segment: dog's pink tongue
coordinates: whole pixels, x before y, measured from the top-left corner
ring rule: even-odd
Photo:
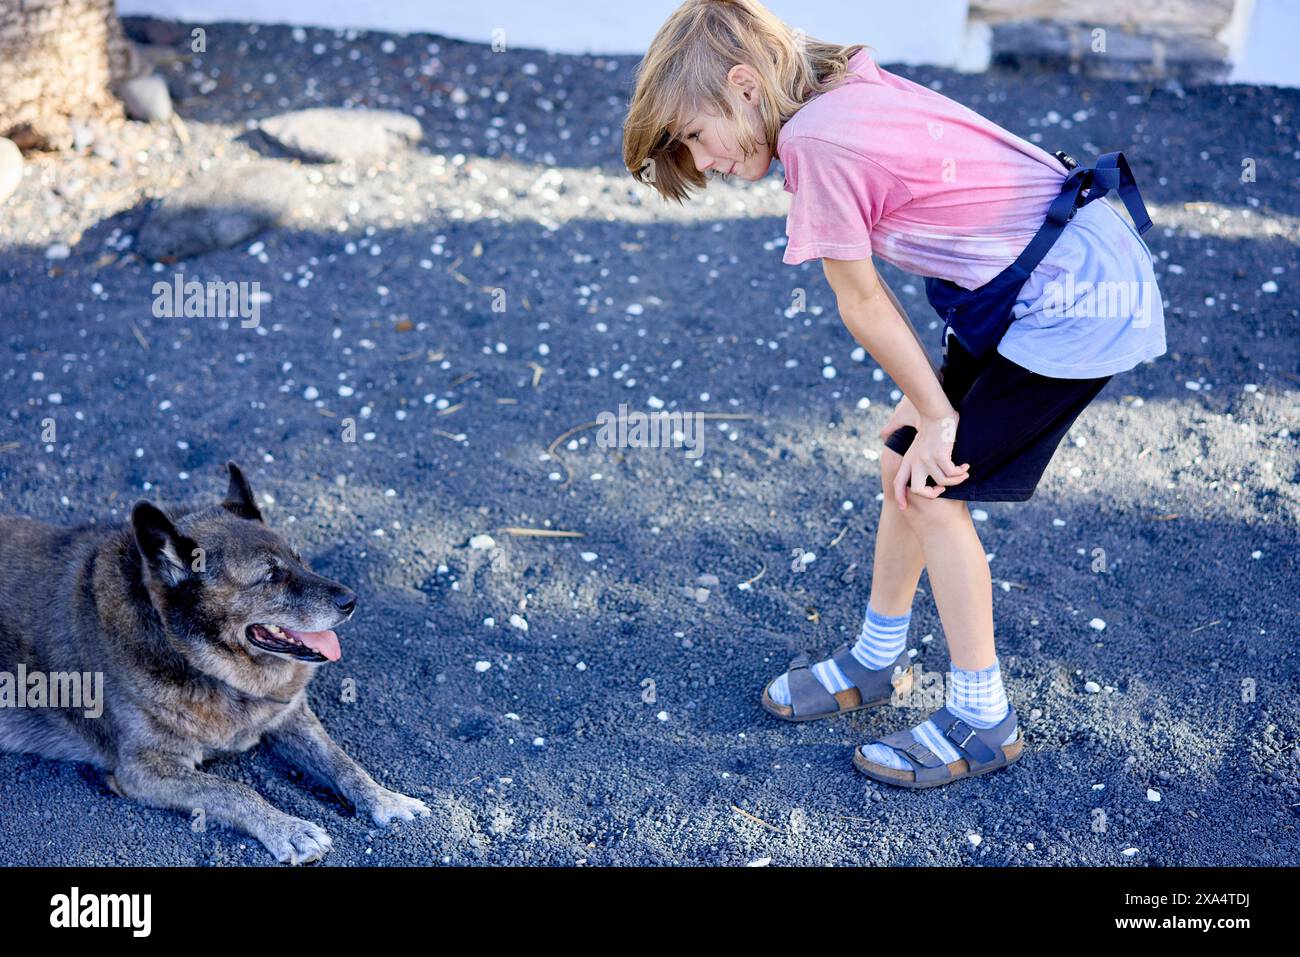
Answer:
[[[315,632],[297,631],[284,627],[285,631],[298,641],[332,661],[341,660],[341,651],[337,635],[333,630]]]

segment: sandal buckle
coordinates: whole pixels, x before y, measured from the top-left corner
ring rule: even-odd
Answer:
[[[922,742],[918,741],[914,741],[901,750],[915,759],[920,763],[924,764],[926,757],[933,756],[933,752]]]
[[[960,719],[956,719],[945,733],[945,737],[956,744],[958,748],[964,751],[966,745],[972,738],[976,737],[976,731]],[[960,741],[954,735],[954,730],[959,735],[965,734]]]

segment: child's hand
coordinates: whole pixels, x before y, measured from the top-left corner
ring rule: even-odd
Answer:
[[[899,508],[905,510],[908,488],[913,493],[933,500],[943,493],[945,487],[959,484],[968,477],[969,463],[958,466],[953,464],[952,457],[959,415],[954,410],[940,419],[928,418],[917,413],[916,435],[899,468],[893,484],[893,491]],[[936,483],[934,487],[926,486],[927,477],[932,477]]]
[[[909,399],[905,395],[897,405],[889,420],[880,432],[880,438],[887,439],[897,430],[905,426],[918,427],[919,423],[919,414]]]

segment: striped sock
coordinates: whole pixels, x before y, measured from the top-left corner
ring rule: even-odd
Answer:
[[[998,659],[986,669],[976,671],[951,668],[945,707],[954,715],[973,727],[984,729],[993,727],[1006,717],[1010,707],[1004,689]],[[913,735],[945,763],[956,762],[961,755],[933,722],[928,719],[913,729]],[[872,762],[902,770],[912,770],[912,765],[890,748],[882,744],[869,744],[861,747],[862,755]],[[1013,742],[1017,733],[1014,728],[1003,745]]]
[[[899,616],[887,616],[879,614],[868,605],[858,639],[850,652],[864,668],[878,671],[890,664],[905,650],[911,614],[910,610]],[[832,659],[828,658],[813,665],[811,671],[826,690],[832,694],[854,687]],[[769,694],[778,705],[789,706],[788,673],[780,676],[771,686]]]

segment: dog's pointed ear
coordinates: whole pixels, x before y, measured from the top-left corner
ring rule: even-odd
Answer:
[[[195,559],[198,548],[193,540],[181,534],[167,515],[161,510],[148,501],[138,501],[132,511],[132,524],[139,550],[150,570],[169,586],[176,586],[191,575],[191,562]]]
[[[242,472],[235,462],[231,461],[227,463],[230,477],[228,489],[221,505],[239,517],[264,523],[264,519],[256,504],[251,488]]]

